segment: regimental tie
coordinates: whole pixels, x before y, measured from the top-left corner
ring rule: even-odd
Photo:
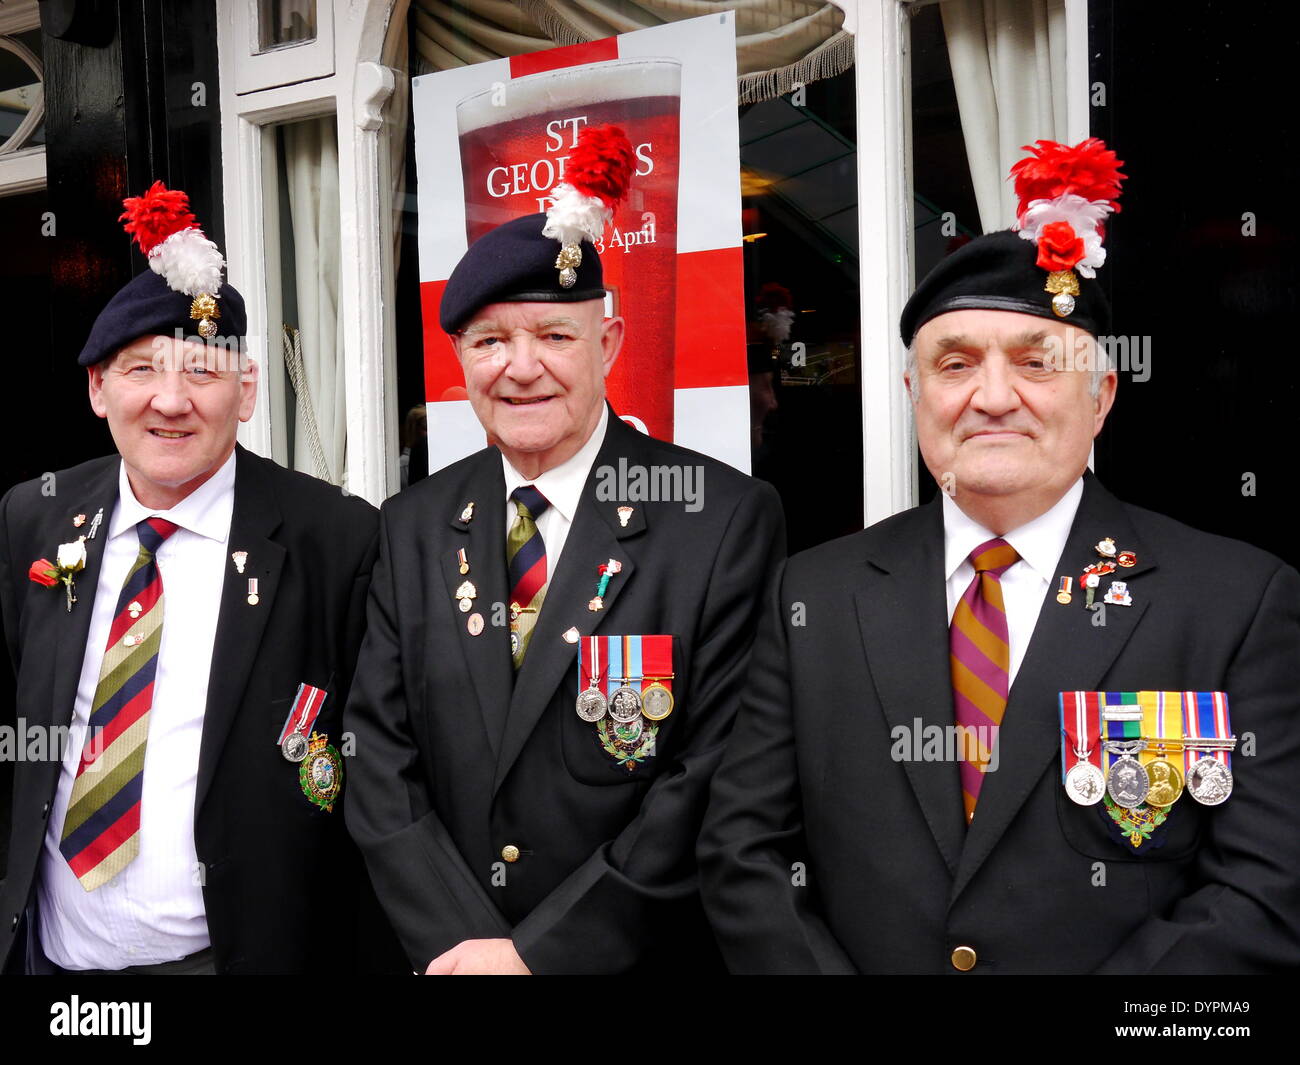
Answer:
[[[1013,547],[998,537],[980,545],[968,556],[976,574],[956,606],[950,628],[950,662],[956,724],[963,732],[959,763],[966,821],[972,820],[992,748],[996,740],[1008,698],[1010,657],[1008,627],[1000,579],[1002,573],[1021,558]]]
[[[547,589],[547,560],[544,542],[535,522],[551,504],[533,485],[520,485],[511,494],[509,499],[515,503],[517,515],[509,531],[507,541],[507,556],[510,593],[510,625],[513,663],[516,671],[522,664]]]
[[[174,523],[152,516],[136,525],[140,551],[119,595],[93,700],[84,744],[62,830],[60,850],[85,890],[91,892],[109,881],[138,855],[143,771],[163,618],[163,586],[155,555],[161,545],[178,528]]]

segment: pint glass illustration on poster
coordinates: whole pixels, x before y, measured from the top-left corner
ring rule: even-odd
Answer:
[[[479,449],[486,441],[465,396],[463,375],[448,340],[438,327],[438,307],[447,278],[469,243],[511,218],[544,211],[582,127],[610,123],[623,127],[635,149],[636,167],[630,189],[598,244],[604,270],[607,314],[625,318],[627,339],[606,386],[614,411],[638,429],[713,455],[747,472],[749,452],[733,15],[726,12],[578,45],[455,69],[414,79],[412,92],[419,185],[419,245],[431,472]]]

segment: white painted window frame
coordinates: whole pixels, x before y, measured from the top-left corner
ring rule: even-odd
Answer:
[[[263,173],[274,158],[266,146],[276,123],[334,114],[338,120],[341,342],[347,400],[347,490],[378,505],[398,487],[397,427],[387,408],[396,384],[391,266],[392,210],[383,109],[395,86],[395,72],[380,63],[393,0],[345,3],[334,0],[332,18],[335,72],[328,76],[240,93],[236,68],[251,59],[245,0],[217,3],[226,251],[230,281],[245,295],[248,305],[250,354],[265,367],[268,338],[279,345],[278,265],[272,277],[268,267],[268,251],[278,264],[278,236],[267,228],[266,191],[275,188],[274,174]],[[274,408],[272,382],[262,374],[254,418],[240,428],[240,443],[261,454],[271,455],[273,434],[287,431],[285,424],[273,425],[273,416],[283,418],[283,394]],[[274,53],[284,59],[292,47]]]
[[[0,154],[0,196],[18,195],[41,190],[47,185],[46,150],[44,144]],[[13,0],[0,8],[0,36],[7,36],[40,28],[40,18],[37,0]]]

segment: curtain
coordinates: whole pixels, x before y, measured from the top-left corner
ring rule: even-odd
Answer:
[[[579,43],[688,18],[731,10],[736,13],[739,103],[754,103],[790,92],[796,82],[807,83],[840,74],[853,64],[853,39],[843,28],[843,12],[834,4],[818,0],[532,0],[417,0],[412,4],[417,74],[565,45]]]
[[[297,309],[297,326],[286,323],[284,342],[286,368],[295,400],[295,415],[291,449],[293,468],[338,485],[344,483],[346,451],[346,396],[341,336],[338,156],[336,123],[333,115],[287,124],[283,129],[284,164],[293,246],[291,263],[280,263],[286,282],[292,277]]]
[[[1008,228],[1015,219],[1016,200],[1011,183],[1005,179],[1012,164],[1024,155],[1019,148],[1038,139],[1066,139],[1066,36],[1064,0],[946,0],[940,5],[969,164],[982,227],[985,232]]]

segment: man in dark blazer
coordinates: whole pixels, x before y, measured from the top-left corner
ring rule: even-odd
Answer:
[[[366,633],[345,724],[357,736],[346,818],[413,968],[432,973],[605,973],[661,967],[681,971],[720,964],[699,904],[693,849],[708,785],[735,713],[763,589],[783,552],[784,522],[774,491],[714,460],[644,435],[623,423],[604,400],[604,381],[622,340],[622,320],[604,317],[599,257],[585,242],[575,284],[564,288],[556,276],[557,243],[541,234],[543,215],[504,224],[475,243],[455,270],[442,298],[441,322],[462,361],[471,402],[492,444],[385,503]],[[670,638],[673,707],[667,717],[632,721],[635,742],[617,740],[609,722],[578,717],[579,647],[595,633],[618,652],[646,636]],[[544,546],[547,584],[533,626],[509,584],[507,506],[512,482],[541,494],[547,515],[535,522]],[[617,485],[618,470],[690,478],[699,496],[648,500]],[[628,668],[629,682],[639,689],[650,681]],[[525,520],[511,503],[511,530]]]
[[[109,422],[119,453],[16,486],[0,501],[0,611],[16,684],[16,715],[3,723],[20,738],[42,737],[41,755],[15,754],[6,877],[0,887],[0,960],[6,972],[317,973],[381,967],[400,957],[377,908],[339,810],[341,720],[364,623],[364,604],[376,550],[377,514],[370,504],[237,447],[236,427],[253,413],[257,370],[242,352],[243,299],[227,284],[218,291],[226,347],[201,341],[189,316],[194,295],[171,290],[161,274],[148,271],[127,284],[101,313],[79,360],[88,367],[92,407]],[[124,717],[144,707],[147,738],[134,782],[117,769],[97,774],[93,757],[110,762],[121,730],[95,721],[118,705],[103,699],[110,671],[100,661],[117,661],[116,680],[137,694],[117,711]],[[163,601],[151,605],[149,588],[133,586],[127,611],[117,612],[124,573],[137,553],[136,518],[142,549],[152,528],[169,530],[154,550]],[[82,832],[118,817],[125,843],[106,832],[79,855],[70,846],[74,807],[83,811]],[[151,661],[132,659],[157,606],[164,605]],[[280,736],[290,718],[307,758],[292,762]],[[78,792],[83,768],[96,786],[87,796]]]
[[[1249,972],[1294,968],[1300,960],[1300,841],[1291,794],[1300,769],[1300,577],[1276,557],[1116,500],[1086,469],[1090,444],[1112,404],[1117,376],[1099,363],[1095,337],[1107,334],[1108,307],[1096,280],[1080,277],[1074,299],[1054,307],[1040,248],[1014,231],[979,238],[948,258],[921,284],[902,314],[921,455],[944,491],[936,501],[790,559],[768,603],[741,712],[713,790],[699,851],[705,905],[730,968],[736,972],[1123,973]],[[1073,802],[1063,786],[1061,692],[1226,692],[1238,748],[1231,764],[1237,787],[1220,805],[1204,805],[1187,795],[1170,805]],[[969,604],[992,581],[1007,625],[994,641],[995,620],[971,638]],[[969,744],[971,700],[1001,719],[987,751]],[[1002,661],[971,665],[972,639]],[[1074,582],[1098,574],[1093,589]]]

